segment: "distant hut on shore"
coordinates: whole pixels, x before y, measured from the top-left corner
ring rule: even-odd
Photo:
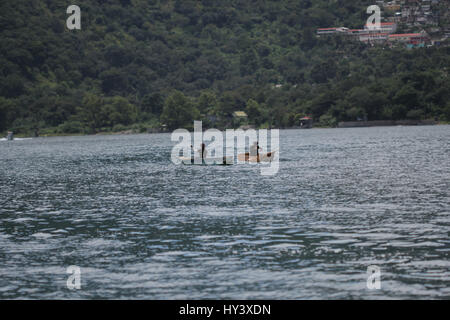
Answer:
[[[300,128],[305,129],[311,129],[313,124],[313,119],[309,117],[304,117],[300,119]]]
[[[233,121],[236,126],[241,126],[247,124],[248,116],[244,111],[235,111],[233,114]]]

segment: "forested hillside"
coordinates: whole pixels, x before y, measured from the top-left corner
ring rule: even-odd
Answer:
[[[367,19],[366,8],[374,1],[314,0],[251,1],[247,0],[160,1],[154,0],[81,0],[77,1],[45,0],[38,1],[18,0],[3,0],[0,4],[0,133],[10,129],[22,134],[85,133],[131,129],[142,132],[166,124],[168,129],[191,126],[194,118],[219,127],[229,126],[232,111],[242,110],[247,112],[250,124],[262,127],[270,126],[285,127],[296,125],[301,117],[309,114],[318,125],[331,126],[342,120],[352,120],[365,117],[370,120],[393,119],[429,119],[450,120],[450,47],[414,49],[371,47],[361,43],[345,41],[341,38],[316,38],[315,28],[333,26],[362,27]],[[66,26],[66,8],[76,3],[81,9],[81,30],[68,30]]]

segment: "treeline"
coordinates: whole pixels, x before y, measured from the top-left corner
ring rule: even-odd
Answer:
[[[339,38],[316,38],[314,28],[338,25],[360,28],[367,19],[366,9],[371,1],[284,0],[280,1],[198,1],[100,0],[78,1],[82,15],[81,30],[70,31],[65,27],[67,2],[58,0],[36,1],[1,1],[0,38],[0,131],[12,130],[18,133],[35,135],[54,133],[91,133],[131,129],[142,132],[149,129],[190,127],[194,119],[204,120],[206,124],[220,128],[234,125],[231,116],[234,111],[241,110],[247,112],[249,125],[287,127],[297,125],[300,117],[312,116],[318,125],[333,126],[339,121],[366,118],[370,120],[393,119],[435,119],[450,121],[450,88],[448,76],[450,57],[448,47],[410,50],[373,47]]]

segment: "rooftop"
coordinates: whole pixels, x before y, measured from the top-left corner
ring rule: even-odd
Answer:
[[[236,111],[232,114],[236,117],[243,118],[247,117],[247,114],[243,111]]]
[[[397,24],[394,22],[381,22],[380,25],[383,26],[391,26]],[[366,26],[368,26],[367,23]]]
[[[388,36],[390,37],[416,37],[425,36],[421,33],[410,33],[408,34],[392,34]]]

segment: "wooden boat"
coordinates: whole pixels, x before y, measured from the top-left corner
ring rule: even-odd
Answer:
[[[258,156],[251,156],[250,153],[248,153],[238,154],[238,161],[245,162],[259,163],[264,162],[271,162],[274,158],[276,150],[272,152],[259,154]]]
[[[179,158],[183,164],[188,165],[233,165],[234,163],[234,158],[231,156],[225,156],[223,157],[216,157],[218,158],[210,157],[204,158],[203,160],[199,157],[192,158],[190,157],[181,157]]]

